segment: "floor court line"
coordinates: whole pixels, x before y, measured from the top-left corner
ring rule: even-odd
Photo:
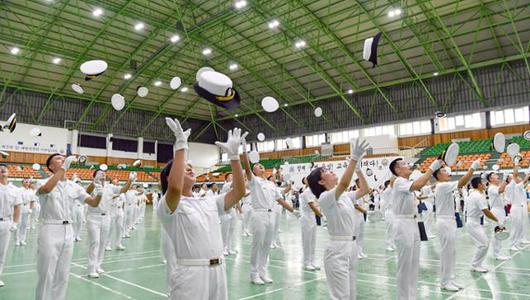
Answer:
[[[117,291],[113,289],[96,282],[93,281],[83,277],[83,276],[71,272],[70,275],[75,278],[79,279],[83,281],[99,287],[118,295],[125,297],[127,299],[137,299],[118,291]]]
[[[286,290],[291,288],[296,287],[307,284],[308,283],[320,280],[325,278],[325,276],[320,276],[320,277],[313,279],[301,282],[288,287],[283,288],[279,288],[277,289],[264,292],[246,297],[242,298],[239,298],[239,300],[243,300],[250,299],[274,293],[280,291]]]
[[[108,271],[106,271],[106,274],[109,274],[122,272],[127,271],[133,271],[138,270],[151,268],[159,266],[167,266],[164,264],[160,263],[158,264],[150,265],[139,267],[132,268],[120,269]]]
[[[138,288],[156,295],[161,296],[165,298],[167,298],[167,294],[156,291],[137,284],[130,282],[126,280],[115,277],[104,273],[101,276],[110,278],[111,279],[118,281],[131,286]],[[87,269],[87,267],[74,263],[72,264],[76,266],[85,269]]]

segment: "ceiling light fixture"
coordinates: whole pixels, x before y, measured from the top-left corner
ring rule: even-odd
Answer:
[[[56,57],[52,59],[52,62],[55,64],[59,64],[61,62],[61,58],[57,57]]]
[[[434,76],[438,76],[439,74],[439,72],[434,72],[433,74]]]
[[[234,71],[238,69],[238,64],[236,63],[232,63],[229,65],[229,69],[232,71]]]
[[[275,20],[270,20],[272,21],[268,22],[268,27],[269,29],[273,29],[279,26],[280,24],[280,22],[278,20],[274,19]]]
[[[133,77],[132,76],[130,73],[126,73],[123,77],[126,81],[127,80]]]
[[[136,31],[140,31],[140,30],[144,29],[145,25],[144,23],[140,22],[138,23],[134,26],[134,28]]]
[[[348,89],[347,92],[349,94],[353,94],[353,90],[352,89]]]
[[[188,91],[188,87],[183,87],[179,90],[181,90],[181,92],[187,92]]]
[[[156,85],[157,87],[162,85],[162,82],[160,81],[155,81],[154,83],[155,87]]]
[[[402,11],[400,8],[394,8],[396,9],[392,9],[387,13],[388,17],[396,17],[401,15]]]
[[[172,36],[171,35],[170,41],[171,43],[175,43],[179,41],[180,40],[180,36],[176,34]]]
[[[206,56],[210,55],[212,52],[213,51],[209,48],[205,48],[202,50],[202,54]]]
[[[98,17],[102,15],[103,14],[103,10],[100,8],[95,8],[92,13],[94,17]]]
[[[239,0],[234,3],[234,7],[237,9],[241,9],[247,6],[247,1],[245,0]]]
[[[17,47],[14,47],[10,49],[10,53],[14,55],[17,55],[20,51],[21,50]]]
[[[299,49],[304,48],[306,46],[306,42],[303,40],[299,40],[295,43],[295,47]]]

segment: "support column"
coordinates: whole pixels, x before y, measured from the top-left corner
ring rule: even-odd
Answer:
[[[71,137],[71,152],[76,155],[80,154],[79,152],[79,148],[78,143],[79,143],[78,139],[79,135],[79,131],[75,129],[74,129],[70,131]]]
[[[112,147],[113,143],[112,140],[113,134],[107,134],[106,141],[106,150],[107,162],[110,156],[111,158],[112,154]]]
[[[139,159],[143,159],[143,150],[144,138],[142,137],[138,137],[137,144],[137,158]]]

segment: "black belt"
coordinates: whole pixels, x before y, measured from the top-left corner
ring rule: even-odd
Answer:
[[[214,265],[218,265],[221,264],[221,260],[218,258],[214,258],[216,259],[210,259],[209,264],[210,266]]]
[[[107,214],[105,213],[101,213],[101,216],[105,216]]]
[[[66,220],[61,223],[64,225],[66,225],[70,223],[70,222]]]

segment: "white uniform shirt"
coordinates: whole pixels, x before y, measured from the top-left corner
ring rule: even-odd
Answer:
[[[502,194],[503,193],[499,193],[499,187],[494,185],[490,185],[488,188],[488,194],[490,202],[491,209],[504,209],[504,198]]]
[[[392,196],[392,189],[389,185],[385,190],[380,193],[381,197],[382,205],[382,210],[387,211],[393,213],[392,206],[393,197]]]
[[[506,186],[505,189],[504,196],[505,200],[504,198],[505,203],[510,203],[512,200],[514,196],[515,188],[515,180],[512,179]]]
[[[162,225],[168,234],[175,250],[176,257],[179,259],[210,259],[219,257],[223,257],[223,246],[219,215],[224,213],[224,202],[225,194],[207,197],[198,198],[181,196],[177,209],[172,213],[167,206],[165,196],[162,197],[157,209],[157,213],[161,220]]]
[[[278,202],[276,201],[282,197],[274,183],[257,176],[253,176],[249,182],[249,188],[251,193],[252,199],[252,205],[253,209],[273,209],[273,205]]]
[[[37,195],[41,204],[40,219],[44,221],[73,221],[73,208],[76,201],[83,203],[90,195],[81,186],[71,181],[67,180],[65,181],[59,181],[53,190],[49,193],[45,194],[40,194],[37,190]]]
[[[427,186],[422,187],[421,192],[422,195],[428,197],[422,200],[423,201],[428,201],[432,203],[433,201],[434,203],[434,194],[432,190],[431,186],[425,185]]]
[[[488,207],[486,199],[485,194],[480,192],[476,190],[474,190],[470,192],[470,193],[466,203],[467,210],[467,214],[468,218],[478,219],[482,217],[484,215],[483,210],[483,209],[487,209]]]
[[[335,196],[336,188],[324,192],[320,195],[319,200],[320,206],[323,213],[326,217],[328,224],[328,231],[331,236],[355,236],[355,223],[356,217],[354,204],[355,200],[355,192],[343,192],[337,200]]]
[[[21,213],[24,214],[29,212],[31,202],[35,201],[35,191],[31,189],[22,187],[21,189],[20,187],[21,205],[22,203],[21,209]]]
[[[113,200],[114,195],[116,195],[120,193],[121,189],[121,187],[115,185],[110,183],[108,183],[104,185],[101,200],[98,206],[96,207],[89,206],[88,209],[88,213],[95,213],[99,214],[104,213],[110,213],[110,212],[114,198]]]
[[[299,201],[300,203],[300,213],[302,217],[307,217],[311,218],[315,215],[313,211],[309,205],[309,203],[314,203],[316,199],[316,198],[311,191],[310,188],[306,188],[300,195]]]
[[[124,211],[123,210],[126,200],[126,198],[124,193],[121,193],[117,198],[116,197],[112,203],[112,212],[114,215],[119,214],[120,214]]]
[[[526,206],[527,199],[524,182],[517,184],[512,180],[514,188],[513,192],[512,205],[513,206],[519,206],[523,207]]]
[[[12,218],[13,212],[13,207],[18,204],[22,203],[19,189],[10,183],[6,185],[0,184],[0,218]]]
[[[455,216],[454,191],[457,191],[458,187],[458,181],[451,181],[449,182],[438,182],[435,189],[436,207],[436,212],[438,216]]]
[[[413,182],[405,178],[401,177],[397,177],[394,183],[392,196],[393,198],[393,211],[396,216],[401,215],[415,215],[417,211],[416,204],[416,199],[413,192],[409,190]]]
[[[134,207],[137,201],[137,191],[135,190],[129,190],[125,193],[126,199],[126,206],[129,207]]]
[[[223,194],[229,192],[231,188],[232,182],[226,182],[223,186],[221,192]]]

